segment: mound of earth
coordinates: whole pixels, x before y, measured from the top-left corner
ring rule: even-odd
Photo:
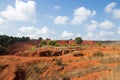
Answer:
[[[14,55],[21,56],[34,57],[46,57],[57,56],[61,56],[65,54],[67,54],[71,52],[73,52],[69,49],[62,50],[51,48],[44,48],[46,49],[42,48],[40,48],[32,52],[19,52]]]

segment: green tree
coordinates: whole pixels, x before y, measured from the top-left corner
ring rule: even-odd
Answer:
[[[7,43],[9,44],[13,44],[15,42],[12,38],[8,40]]]
[[[0,55],[5,55],[3,54],[7,53],[7,49],[1,45],[0,46]]]
[[[41,37],[39,37],[39,40],[42,41],[44,39]]]
[[[74,41],[75,41],[76,44],[81,44],[83,41],[81,37],[76,37]]]

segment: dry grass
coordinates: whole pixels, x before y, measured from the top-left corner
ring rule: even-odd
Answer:
[[[43,62],[39,62],[39,63],[29,66],[26,71],[26,80],[39,80],[39,75],[43,73],[49,66],[49,64],[44,62],[43,64]]]

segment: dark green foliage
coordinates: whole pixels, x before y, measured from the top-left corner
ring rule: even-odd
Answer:
[[[1,45],[0,46],[0,55],[5,55],[7,53],[7,49]]]
[[[41,43],[41,45],[47,45],[47,42],[44,40],[42,40]]]
[[[75,41],[76,44],[81,44],[83,41],[81,37],[76,37],[74,41]]]
[[[50,47],[51,46],[55,46],[57,42],[58,41],[53,41],[55,40],[49,42]]]
[[[12,39],[10,39],[6,42],[9,44],[13,44],[15,41]]]
[[[42,41],[44,39],[41,37],[39,37],[39,40]]]
[[[4,35],[0,35],[0,45],[5,45],[12,44],[16,42],[22,42],[30,40],[30,38],[28,37],[15,37]]]

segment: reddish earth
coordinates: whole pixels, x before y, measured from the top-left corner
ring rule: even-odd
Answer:
[[[36,48],[36,45],[38,45],[39,41],[36,41],[32,40],[34,41],[16,43],[10,46],[9,49],[11,55],[1,56],[0,57],[0,80],[117,80],[118,77],[119,79],[120,78],[117,74],[120,74],[119,68],[117,68],[117,66],[120,67],[119,65],[120,63],[120,46],[111,46],[107,45],[101,46],[96,46],[94,42],[90,41],[84,41],[82,47],[78,46],[72,46],[62,47],[64,46],[56,47],[49,47],[51,46],[40,47]],[[73,44],[73,41],[71,40],[67,41],[63,40],[64,41],[59,41],[60,44]],[[99,51],[101,51],[104,56],[101,57],[99,54],[97,56],[93,56],[94,52],[95,53]],[[111,79],[109,78],[110,76],[117,77],[113,79]],[[115,74],[117,75],[115,76],[113,75]],[[84,45],[89,44],[86,46]]]

